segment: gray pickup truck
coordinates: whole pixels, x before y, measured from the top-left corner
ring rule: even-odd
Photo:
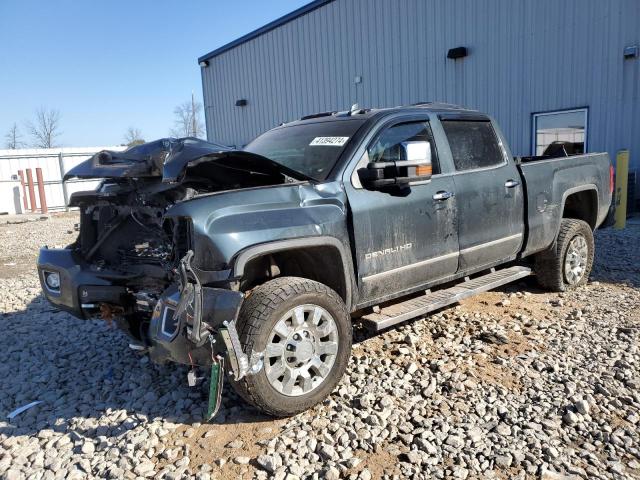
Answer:
[[[112,319],[132,337],[132,347],[147,351],[155,362],[171,361],[212,370],[211,393],[219,398],[224,373],[244,399],[270,415],[287,416],[304,410],[326,398],[340,380],[349,359],[354,321],[377,331],[416,318],[470,296],[534,274],[542,286],[559,292],[586,283],[594,257],[593,231],[602,224],[610,208],[613,174],[607,153],[558,157],[513,158],[498,125],[488,115],[450,105],[429,103],[388,109],[360,109],[311,115],[268,131],[239,151],[191,138],[158,140],[118,152],[103,151],[68,172],[67,177],[104,179],[95,191],[74,193],[70,204],[80,209],[81,220],[78,240],[64,249],[42,248],[37,265],[44,294],[52,304],[80,318]]]

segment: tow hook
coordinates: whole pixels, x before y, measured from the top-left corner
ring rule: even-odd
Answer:
[[[220,334],[225,344],[231,368],[235,380],[237,381],[248,375],[254,375],[260,372],[263,366],[264,352],[251,352],[249,356],[243,352],[235,324],[235,320],[223,322],[224,328],[220,328]]]

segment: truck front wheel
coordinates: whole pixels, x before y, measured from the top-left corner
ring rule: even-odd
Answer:
[[[551,290],[560,292],[586,284],[593,265],[594,253],[594,242],[593,233],[589,225],[581,220],[564,218],[561,222],[560,229],[555,244],[548,250],[535,256],[535,272],[539,283],[544,287]]]
[[[235,390],[248,402],[266,413],[277,416],[289,416],[305,410],[322,401],[332,392],[344,373],[349,359],[352,339],[352,327],[346,305],[334,290],[321,283],[299,277],[280,277],[255,288],[244,302],[237,323],[240,339],[245,352],[264,352],[264,365],[259,373],[231,382]]]

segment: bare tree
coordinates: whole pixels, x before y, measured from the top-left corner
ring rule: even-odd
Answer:
[[[196,101],[192,92],[191,101],[185,101],[174,109],[175,121],[175,125],[170,134],[177,137],[192,137],[203,138],[205,133],[202,118],[202,104]]]
[[[17,125],[14,121],[14,123],[7,133],[5,135],[5,147],[8,149],[17,149],[21,148],[25,146],[24,142],[22,140],[22,135],[19,130]]]
[[[145,141],[143,138],[141,130],[133,127],[129,127],[124,135],[124,139],[127,146],[131,147],[145,143]]]
[[[51,148],[56,147],[56,138],[61,135],[60,125],[61,115],[59,111],[55,109],[48,109],[44,107],[40,107],[35,113],[36,118],[34,122],[27,122],[27,127],[33,139],[33,146],[39,148]]]

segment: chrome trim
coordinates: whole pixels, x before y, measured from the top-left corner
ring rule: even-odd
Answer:
[[[499,164],[493,165],[486,167],[480,167],[471,169],[463,170],[456,170],[454,174],[455,176],[468,174],[478,172],[488,171],[495,170],[509,166],[509,162],[503,158],[503,162]]]
[[[461,250],[460,253],[461,254],[469,253],[477,250],[495,245],[517,239],[522,237],[521,233],[517,234],[487,242],[470,247]]]
[[[397,273],[409,269],[427,265],[440,261],[459,256],[459,252],[456,251],[443,255],[414,263],[406,265],[382,272],[376,273],[362,278],[363,282],[371,281],[373,279],[380,277]]]
[[[362,277],[362,281],[365,282],[384,276],[394,274],[409,269],[427,265],[440,261],[446,260],[450,258],[456,257],[462,254],[472,252],[487,247],[517,239],[522,237],[522,234],[516,234],[510,236],[484,243],[464,249],[459,252],[452,252],[441,256],[435,257],[429,259],[406,265],[389,270]]]
[[[166,335],[168,337],[172,337],[176,334],[179,327],[179,321],[176,329],[172,332],[167,331],[167,318],[169,313],[171,313],[171,317],[170,320],[173,321],[173,317],[176,312],[176,308],[168,303],[163,306],[163,312],[161,321],[160,325],[161,325],[160,329],[162,334]]]
[[[446,191],[440,191],[435,193],[431,198],[435,201],[441,201],[446,200],[455,196],[456,195],[452,192]]]

